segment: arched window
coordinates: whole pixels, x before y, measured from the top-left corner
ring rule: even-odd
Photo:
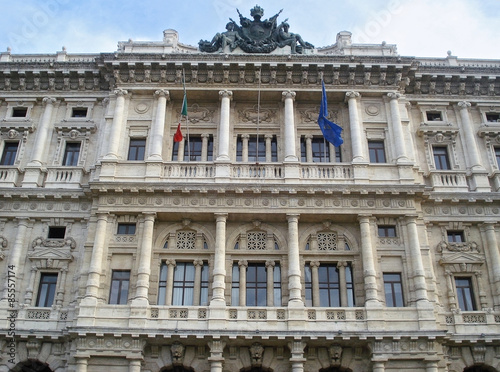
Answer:
[[[498,372],[497,369],[494,368],[488,365],[482,364],[475,364],[475,365],[468,367],[467,367],[462,371],[465,372]]]
[[[15,367],[10,370],[10,372],[53,372],[49,367],[48,365],[37,360],[29,360],[22,362],[18,363]]]

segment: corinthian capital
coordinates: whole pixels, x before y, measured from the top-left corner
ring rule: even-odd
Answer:
[[[233,94],[232,91],[226,90],[223,90],[219,91],[219,97],[222,98],[220,99],[227,98],[231,99]]]
[[[123,89],[115,89],[113,93],[117,96],[126,96],[128,93],[128,91]]]
[[[387,94],[387,97],[391,100],[396,100],[400,98],[401,98],[402,95],[399,93],[395,92],[391,92]]]
[[[463,110],[463,109],[467,110],[471,107],[471,103],[466,101],[460,101],[462,102],[458,102],[458,104],[457,104],[460,109]]]
[[[349,99],[356,99],[360,97],[361,96],[359,92],[351,91],[347,92],[346,93],[346,98]]]
[[[43,104],[46,105],[53,105],[57,100],[55,98],[51,97],[44,97],[42,100]]]
[[[167,101],[170,97],[169,96],[169,91],[165,89],[159,89],[161,90],[156,90],[154,94],[155,98],[163,97],[167,98]]]
[[[294,100],[296,95],[296,92],[289,90],[282,92],[282,96],[283,100],[287,99],[289,98]]]

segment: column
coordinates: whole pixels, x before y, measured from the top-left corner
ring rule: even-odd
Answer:
[[[118,159],[118,155],[122,132],[124,115],[125,101],[125,96],[127,96],[128,90],[118,89],[114,91],[116,99],[115,107],[111,129],[108,146],[108,151],[104,159]]]
[[[373,364],[373,372],[385,372],[385,362],[379,361],[374,361]]]
[[[201,280],[203,264],[203,260],[199,259],[195,260],[194,260],[193,264],[195,268],[194,286],[193,297],[193,306],[199,306],[200,304],[201,288]]]
[[[425,273],[419,242],[416,216],[407,216],[406,219],[407,229],[409,242],[408,246],[410,255],[410,260],[413,271],[413,278],[415,289],[415,298],[417,303],[422,300],[428,301]]]
[[[61,268],[59,272],[60,272],[60,275],[58,279],[55,303],[55,305],[59,306],[59,307],[63,305],[64,296],[65,290],[65,285],[68,269],[67,265],[66,267]]]
[[[431,362],[427,362],[426,367],[426,372],[438,372],[438,363],[435,361],[429,361]]]
[[[249,137],[251,137],[247,134],[243,134],[242,136],[241,134],[242,146],[242,162],[248,162],[248,147]]]
[[[173,288],[174,273],[176,265],[176,261],[173,259],[167,259],[165,262],[167,266],[167,285],[165,293],[165,305],[168,306],[172,306]]]
[[[492,276],[491,280],[493,292],[493,301],[494,309],[497,310],[500,308],[500,255],[497,237],[495,228],[496,226],[494,222],[486,222],[481,226],[483,231],[486,236],[486,250],[488,253],[489,263],[491,263],[490,270]]]
[[[284,122],[285,120],[284,136],[285,144],[284,142],[285,154],[285,161],[298,161],[296,154],[296,138],[294,118],[294,109],[293,104],[296,94],[295,92],[289,90],[282,93],[282,98],[284,102]]]
[[[28,227],[30,220],[24,217],[18,217],[17,220],[17,231],[14,243],[9,253],[8,267],[13,267],[15,274],[16,285],[19,286],[21,277],[21,257],[25,257],[24,249],[25,245],[24,243],[26,238]],[[7,276],[4,282],[2,300],[8,299],[8,281]],[[20,294],[18,293],[16,297]],[[20,300],[18,297],[18,301]]]
[[[293,305],[298,306],[304,306],[301,294],[301,273],[299,251],[299,243],[298,226],[299,214],[287,214],[288,228],[288,246],[289,250],[288,254],[289,262],[288,276],[289,286],[289,306]]]
[[[269,134],[264,135],[266,147],[265,145],[266,151],[266,162],[272,162],[272,143],[273,135]]]
[[[452,272],[448,269],[445,270],[445,274],[447,289],[448,300],[450,307],[450,309],[453,311],[457,309],[457,303],[455,294],[454,281],[454,276]]]
[[[365,300],[365,306],[374,305],[380,305],[378,295],[374,253],[372,245],[372,236],[374,236],[371,226],[371,221],[373,217],[370,215],[360,215],[358,219],[360,224],[362,260],[364,276]]]
[[[76,367],[75,368],[75,372],[87,372],[88,358],[89,357],[81,357],[75,356]]]
[[[238,260],[239,274],[239,306],[246,306],[246,291],[247,273],[248,261],[246,260],[240,260],[239,262]]]
[[[96,229],[89,270],[86,288],[86,296],[97,300],[99,292],[100,278],[102,270],[102,264],[104,261],[104,250],[106,242],[107,233],[108,215],[107,213],[98,213],[97,218]]]
[[[32,303],[33,297],[35,283],[35,280],[37,272],[38,271],[36,266],[32,266],[30,272],[28,280],[29,285],[28,286],[25,293],[24,299],[24,303],[26,306],[30,306],[34,304]],[[58,282],[59,284],[59,279]]]
[[[201,161],[204,162],[208,161],[208,142],[210,135],[205,133],[201,135],[202,139],[202,150]]]
[[[219,130],[219,136],[218,155],[217,160],[229,160],[229,144],[230,122],[230,103],[232,96],[232,92],[227,90],[220,90],[219,94],[221,101],[221,110]]]
[[[348,305],[347,294],[346,273],[346,269],[347,263],[343,261],[337,262],[337,266],[339,274],[340,298],[340,306],[343,307],[347,307]]]
[[[306,358],[304,358],[304,350],[307,345],[305,341],[293,341],[288,343],[291,353],[290,362],[292,367],[291,370],[293,372],[304,372],[304,363],[306,362]]]
[[[223,361],[224,363],[223,351],[226,345],[225,341],[218,340],[208,341],[208,345],[210,349],[210,355],[208,359],[210,363],[210,372],[223,372]]]
[[[145,306],[149,305],[148,297],[151,268],[151,261],[153,245],[153,232],[156,213],[144,213],[144,217],[143,230],[140,248],[138,274],[137,273],[136,296],[132,303],[135,305],[141,305]]]
[[[394,146],[397,163],[406,162],[408,161],[403,130],[400,113],[399,106],[399,99],[402,95],[399,93],[394,93],[388,93],[387,95],[390,101],[391,128],[392,130],[394,141]]]
[[[41,166],[44,161],[47,154],[47,145],[49,142],[49,136],[51,125],[51,121],[53,110],[54,105],[56,102],[55,98],[48,97],[44,97],[42,101],[45,108],[43,113],[39,124],[37,128],[37,133],[34,145],[30,163],[28,164],[31,166]]]
[[[308,134],[306,136],[305,134],[306,150],[306,162],[313,162],[312,146],[312,142],[313,136],[314,135]]]
[[[319,285],[319,270],[320,262],[318,261],[311,261],[309,265],[310,265],[311,270],[312,290],[312,303],[314,307],[318,307],[321,306],[320,296]]]
[[[349,117],[350,121],[351,141],[352,150],[353,162],[364,162],[365,160],[363,153],[362,138],[362,129],[358,113],[358,107],[357,103],[360,93],[351,91],[346,93],[346,97],[348,101]]]
[[[225,306],[225,280],[226,276],[225,263],[226,233],[226,226],[227,214],[219,213],[215,214],[216,220],[216,227],[215,250],[212,291],[212,299],[211,304],[216,303]]]
[[[169,98],[169,90],[160,89],[155,92],[154,95],[157,99],[157,102],[155,119],[152,123],[151,132],[149,138],[150,142],[149,147],[149,152],[147,160],[155,160],[162,161],[162,152],[163,142],[165,123],[166,105]]]
[[[468,158],[470,168],[483,170],[484,168],[481,164],[477,145],[474,134],[473,125],[470,120],[469,113],[469,109],[471,106],[471,102],[462,101],[457,104],[459,108],[463,131],[467,149],[466,153],[466,157]]]
[[[267,260],[265,264],[266,265],[267,283],[267,306],[272,307],[274,306],[274,272],[275,262],[272,260]]]
[[[141,372],[141,360],[137,359],[133,359],[129,361],[129,372]]]

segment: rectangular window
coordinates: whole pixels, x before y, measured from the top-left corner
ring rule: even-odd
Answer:
[[[389,307],[403,307],[404,305],[403,293],[401,275],[400,273],[383,273],[383,277],[385,294],[386,306]]]
[[[70,143],[66,143],[66,144],[62,165],[65,166],[76,166],[78,165],[79,155],[80,153],[81,143],[77,142],[72,142],[74,143],[68,142]]]
[[[76,118],[86,118],[87,116],[88,108],[86,107],[80,107],[76,108],[77,107],[73,108],[72,109],[71,117]]]
[[[339,273],[338,268],[334,265],[322,265],[318,269],[319,292],[320,298],[320,307],[340,307],[340,288]]]
[[[25,107],[14,107],[12,111],[12,117],[26,117],[28,109]]]
[[[266,269],[264,264],[259,264],[255,263],[253,264],[249,264],[247,269],[246,296],[247,306],[267,306],[267,278]]]
[[[382,225],[378,226],[378,236],[381,237],[396,237],[396,228],[395,226],[385,225]]]
[[[111,287],[110,289],[109,304],[127,304],[128,299],[128,295],[130,280],[130,271],[113,270],[112,273]]]
[[[266,162],[266,144],[264,136],[250,136],[248,139],[248,162]],[[243,138],[240,136],[238,136],[237,143],[236,155],[237,161],[243,161]],[[277,161],[277,146],[276,139],[273,137],[271,144],[272,161]]]
[[[200,288],[201,286],[200,295],[200,303],[199,301],[200,306],[206,306],[209,304],[208,301],[209,276],[209,271],[208,264],[204,263],[202,267],[201,276],[201,281]]]
[[[173,294],[172,305],[177,306],[189,306],[193,305],[194,294],[195,276],[195,266],[191,263],[177,263],[175,267],[174,271]]]
[[[5,142],[3,151],[2,156],[0,161],[0,165],[2,165],[9,166],[14,165],[18,149],[18,142]]]
[[[57,226],[50,226],[48,230],[48,239],[64,239],[65,237],[65,235],[66,227],[62,226],[63,227]]]
[[[352,270],[350,264],[348,264],[345,269],[346,281],[347,299],[348,303],[346,305],[342,303],[342,306],[354,307],[354,284]]]
[[[202,157],[202,140],[201,136],[190,136],[188,142],[186,138],[184,152],[184,161],[201,161]]]
[[[37,299],[36,304],[37,307],[48,307],[52,306],[55,298],[57,281],[58,275],[57,273],[42,273],[40,277],[40,281]]]
[[[494,148],[496,161],[497,163],[497,165],[500,169],[500,147],[496,147]]]
[[[279,263],[276,263],[274,267],[275,268],[269,267],[269,269],[273,269],[273,280],[274,300],[274,306],[282,306],[282,300],[281,279],[281,268]]]
[[[160,269],[159,283],[158,298],[158,305],[165,305],[166,303],[166,296],[167,280],[168,266],[166,263],[162,263]]]
[[[239,306],[239,301],[240,285],[239,281],[240,281],[239,267],[237,263],[234,263],[232,269],[232,277],[231,298],[231,305],[234,306]]]
[[[385,150],[384,145],[384,141],[368,141],[368,145],[370,162],[373,163],[386,163]]]
[[[500,114],[496,113],[486,113],[486,118],[488,122],[500,122]]]
[[[330,146],[329,142],[325,141],[323,137],[313,137],[311,141],[312,159],[313,162],[331,162],[330,151],[331,146]],[[302,136],[300,145],[301,149],[301,161],[306,163],[307,159],[307,147],[306,142],[307,140]],[[341,152],[340,147],[334,147],[335,151],[335,162],[341,162]]]
[[[463,311],[473,311],[477,309],[475,303],[473,290],[472,285],[472,281],[470,277],[455,277],[455,284],[457,293],[457,297],[459,308]]]
[[[449,170],[451,169],[449,160],[447,147],[443,146],[434,146],[433,149],[433,154],[434,158],[435,166],[437,170]]]
[[[447,236],[448,242],[453,243],[460,243],[465,242],[464,236],[464,232],[462,231],[447,231]]]
[[[312,290],[313,292],[312,285],[312,274],[311,267],[307,264],[304,268],[304,274],[305,294],[305,305],[309,307],[313,306],[312,299]]]
[[[136,224],[134,223],[119,223],[117,229],[117,234],[120,235],[134,235],[136,231]]]
[[[144,160],[145,156],[146,139],[130,139],[129,149],[128,154],[128,160],[137,161]]]
[[[441,112],[435,111],[429,111],[427,112],[426,113],[427,121],[442,121],[442,117]]]

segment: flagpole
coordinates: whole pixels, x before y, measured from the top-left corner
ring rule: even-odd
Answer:
[[[187,99],[185,83],[185,71],[183,67],[183,74],[182,78],[183,82],[183,90],[184,94],[183,101],[183,107],[184,105],[184,100],[186,103],[186,113],[185,117],[186,123],[187,143],[188,149],[188,163],[190,160],[190,142],[189,129],[189,125],[187,111]]]

